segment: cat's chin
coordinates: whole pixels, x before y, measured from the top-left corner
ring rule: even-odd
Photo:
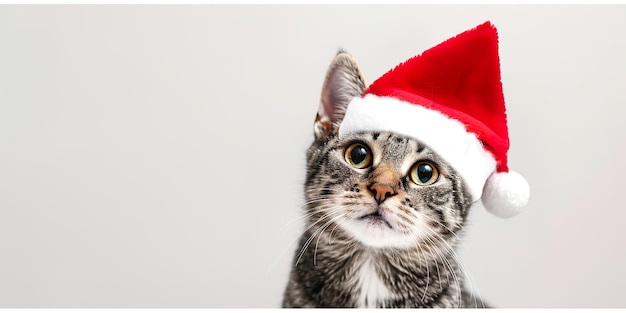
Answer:
[[[379,212],[380,211],[376,211],[376,212],[369,214],[364,215],[358,218],[358,220],[373,227],[375,226],[377,227],[379,226],[384,228],[385,226],[390,229],[394,229],[393,228],[386,218],[382,216]]]
[[[340,224],[343,229],[356,240],[364,245],[375,248],[408,248],[413,247],[417,244],[416,238],[393,227],[389,221],[380,215],[374,214],[369,214],[353,219],[344,221]]]

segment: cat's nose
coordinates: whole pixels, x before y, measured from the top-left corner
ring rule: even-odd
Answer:
[[[396,194],[395,190],[390,186],[386,184],[380,183],[373,183],[369,188],[372,192],[378,204],[382,203],[387,198],[392,196]]]

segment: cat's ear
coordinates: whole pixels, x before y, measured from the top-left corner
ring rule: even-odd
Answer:
[[[347,106],[353,98],[359,96],[364,92],[366,87],[364,79],[358,64],[352,56],[341,49],[333,60],[327,72],[323,87],[318,111],[314,126],[315,137],[318,139],[337,133],[339,125],[343,119]]]

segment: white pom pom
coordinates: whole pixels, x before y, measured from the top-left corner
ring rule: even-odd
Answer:
[[[483,189],[482,200],[484,206],[488,211],[497,216],[503,218],[508,218],[517,215],[528,203],[530,192],[529,184],[523,176],[518,173],[513,171],[507,172],[495,172],[490,175]]]

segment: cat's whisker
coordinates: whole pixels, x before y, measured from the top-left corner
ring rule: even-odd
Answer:
[[[334,217],[327,222],[323,227],[320,232],[315,246],[313,260],[313,264],[316,264],[316,258],[319,242],[319,241],[321,238],[324,230],[328,228],[333,222],[344,217],[344,214]]]
[[[304,223],[316,214],[318,214],[318,212],[311,212],[313,213],[304,214],[294,219],[290,222],[282,227],[281,226],[280,232],[284,233],[287,232],[290,227],[293,227],[297,226],[297,223]],[[313,223],[311,223],[307,228],[306,226],[305,231],[308,229],[317,222]]]
[[[280,232],[284,232],[288,230],[291,227],[296,226],[296,224],[304,221],[312,216],[316,214],[316,212],[310,212],[305,214],[301,214],[285,223],[280,229]]]
[[[440,238],[440,242],[447,246],[447,248],[450,252],[452,257],[456,260],[456,263],[460,266],[461,270],[470,281],[470,291],[472,296],[475,300],[475,306],[479,306],[476,302],[477,299],[480,299],[482,307],[486,306],[482,303],[482,298],[479,291],[475,286],[475,282],[469,270],[465,267],[464,263],[460,260],[459,256],[449,243],[438,234],[434,233]],[[457,239],[459,244],[464,244],[463,240],[457,235],[441,223],[437,221],[433,218],[426,215],[422,216],[432,221],[436,222],[443,227]]]
[[[459,244],[463,244],[464,245],[465,243],[462,238],[458,236],[456,232],[452,230],[447,226],[440,221],[437,220],[425,214],[423,214],[420,216],[428,219],[436,223],[443,228],[449,233],[454,236],[457,241],[458,239]]]
[[[420,271],[425,265],[427,270],[428,270],[428,261],[426,255],[426,251],[424,251],[419,243],[418,238],[419,237],[415,234],[413,229],[410,229],[409,232],[410,236],[416,247],[418,251],[418,255],[420,259],[419,265],[420,267]]]
[[[268,272],[271,272],[278,262],[287,252],[289,250],[300,240],[300,236],[296,236],[282,251],[276,259],[268,269]],[[340,208],[328,207],[332,210],[328,210],[327,214],[323,215],[320,219],[327,217],[327,215],[334,214],[333,210],[338,212],[342,210],[342,208]],[[304,230],[303,235],[308,230],[316,225],[319,221],[319,220],[314,223],[312,223]],[[304,214],[306,215],[300,219],[302,220],[306,219],[316,214],[316,212],[312,212],[314,213]],[[301,248],[301,254],[303,250]],[[297,266],[297,261],[296,264]]]
[[[435,253],[434,257],[438,258],[442,261],[442,265],[446,266],[450,270],[445,272],[448,283],[450,280],[450,275],[452,275],[452,278],[459,291],[461,287],[460,281],[453,267],[453,266],[448,258],[448,254],[440,250],[443,248],[453,253],[454,251],[444,239],[437,233],[433,230],[429,228],[425,228],[420,230],[422,232],[426,231],[427,233],[420,236],[425,240],[431,251]],[[397,214],[406,216],[410,221],[417,222],[417,218],[404,213],[401,211]],[[434,239],[440,240],[446,245],[443,247],[440,246],[435,243]],[[421,246],[415,237],[414,238],[417,247],[421,250]],[[435,263],[439,277],[441,274],[436,261]],[[458,259],[453,255],[452,256],[455,260],[455,264],[458,263]],[[461,293],[459,293],[459,304],[461,300]],[[432,234],[438,237],[432,237],[431,234]]]
[[[445,249],[449,252],[451,257],[454,259],[456,264],[459,265],[461,272],[465,274],[472,282],[473,280],[470,273],[468,269],[465,267],[463,263],[458,256],[456,252],[448,242],[439,234],[431,230],[428,230],[434,235],[433,239],[437,239],[437,241],[441,243]],[[475,307],[479,306],[477,305],[477,299],[481,299],[480,294],[476,288],[472,284],[470,287],[471,296],[474,298],[474,303]],[[483,307],[484,307],[484,303],[480,300]]]
[[[453,267],[448,258],[448,254],[441,251],[442,247],[435,243],[434,239],[437,239],[431,235],[440,236],[431,229],[427,228],[421,230],[426,232],[422,237],[426,242],[431,251],[435,252],[435,256],[441,260],[443,265],[447,267],[450,271],[453,278],[458,283],[458,279],[455,272]],[[450,275],[446,270],[446,277],[449,282],[450,280]],[[447,247],[446,248],[447,251]]]
[[[337,228],[339,226],[339,222],[338,224],[337,222],[331,231],[328,238],[328,244],[332,244],[332,240],[331,242],[332,236],[334,232]]]
[[[302,205],[301,204],[300,209],[307,209],[307,211],[311,211],[304,214],[301,214],[298,216],[285,223],[281,228],[281,232],[285,231],[290,227],[294,225],[299,222],[301,222],[311,217],[311,216],[316,214],[315,210],[308,210],[311,205],[325,201],[331,201],[333,200],[327,197],[320,197],[318,198],[310,199]]]
[[[423,303],[427,294],[428,289],[430,281],[430,272],[428,264],[426,258],[425,252],[422,248],[417,239],[417,236],[412,236],[412,240],[415,242],[415,246],[418,250],[418,255],[420,258],[420,270],[422,269],[422,265],[426,267],[426,277],[424,290],[422,296],[420,300]],[[409,232],[413,235],[412,231]]]
[[[306,228],[305,233],[324,219],[328,217],[337,212],[343,211],[343,207],[334,207],[324,214],[314,223],[313,223]],[[303,246],[300,251],[299,256],[295,264],[297,266],[303,255],[306,250],[314,238],[320,231],[321,228],[317,228],[313,233],[307,240]]]
[[[300,236],[296,236],[282,251],[276,259],[268,269],[268,273],[272,271],[278,262],[287,252],[289,250],[300,240]],[[285,232],[288,224],[291,223],[295,224],[297,222],[305,220],[318,213],[316,212],[311,212],[303,215],[296,218],[289,222],[281,228],[280,232]],[[303,234],[309,229],[319,222],[311,223],[304,231]],[[328,209],[339,211],[342,209],[340,208],[335,208],[329,205]],[[332,214],[334,212],[328,212],[328,214]],[[321,218],[325,218],[324,214]]]
[[[308,230],[324,219],[328,217],[337,212],[343,211],[343,207],[336,207],[331,205],[333,204],[328,204],[326,205],[322,205],[318,207],[318,212],[313,212],[304,217],[307,219],[310,218],[317,214],[321,213],[325,213],[318,218],[316,222],[311,223],[304,231]]]
[[[459,291],[461,288],[459,280],[452,265],[448,259],[446,254],[440,250],[440,247],[433,242],[433,237],[429,236],[426,236],[426,240],[427,240],[431,243],[433,248],[444,266],[448,267],[449,271],[446,271],[447,281],[450,282],[450,277],[449,275],[451,274],[454,281]],[[459,292],[458,295],[458,299],[460,305],[461,302],[461,293]]]

